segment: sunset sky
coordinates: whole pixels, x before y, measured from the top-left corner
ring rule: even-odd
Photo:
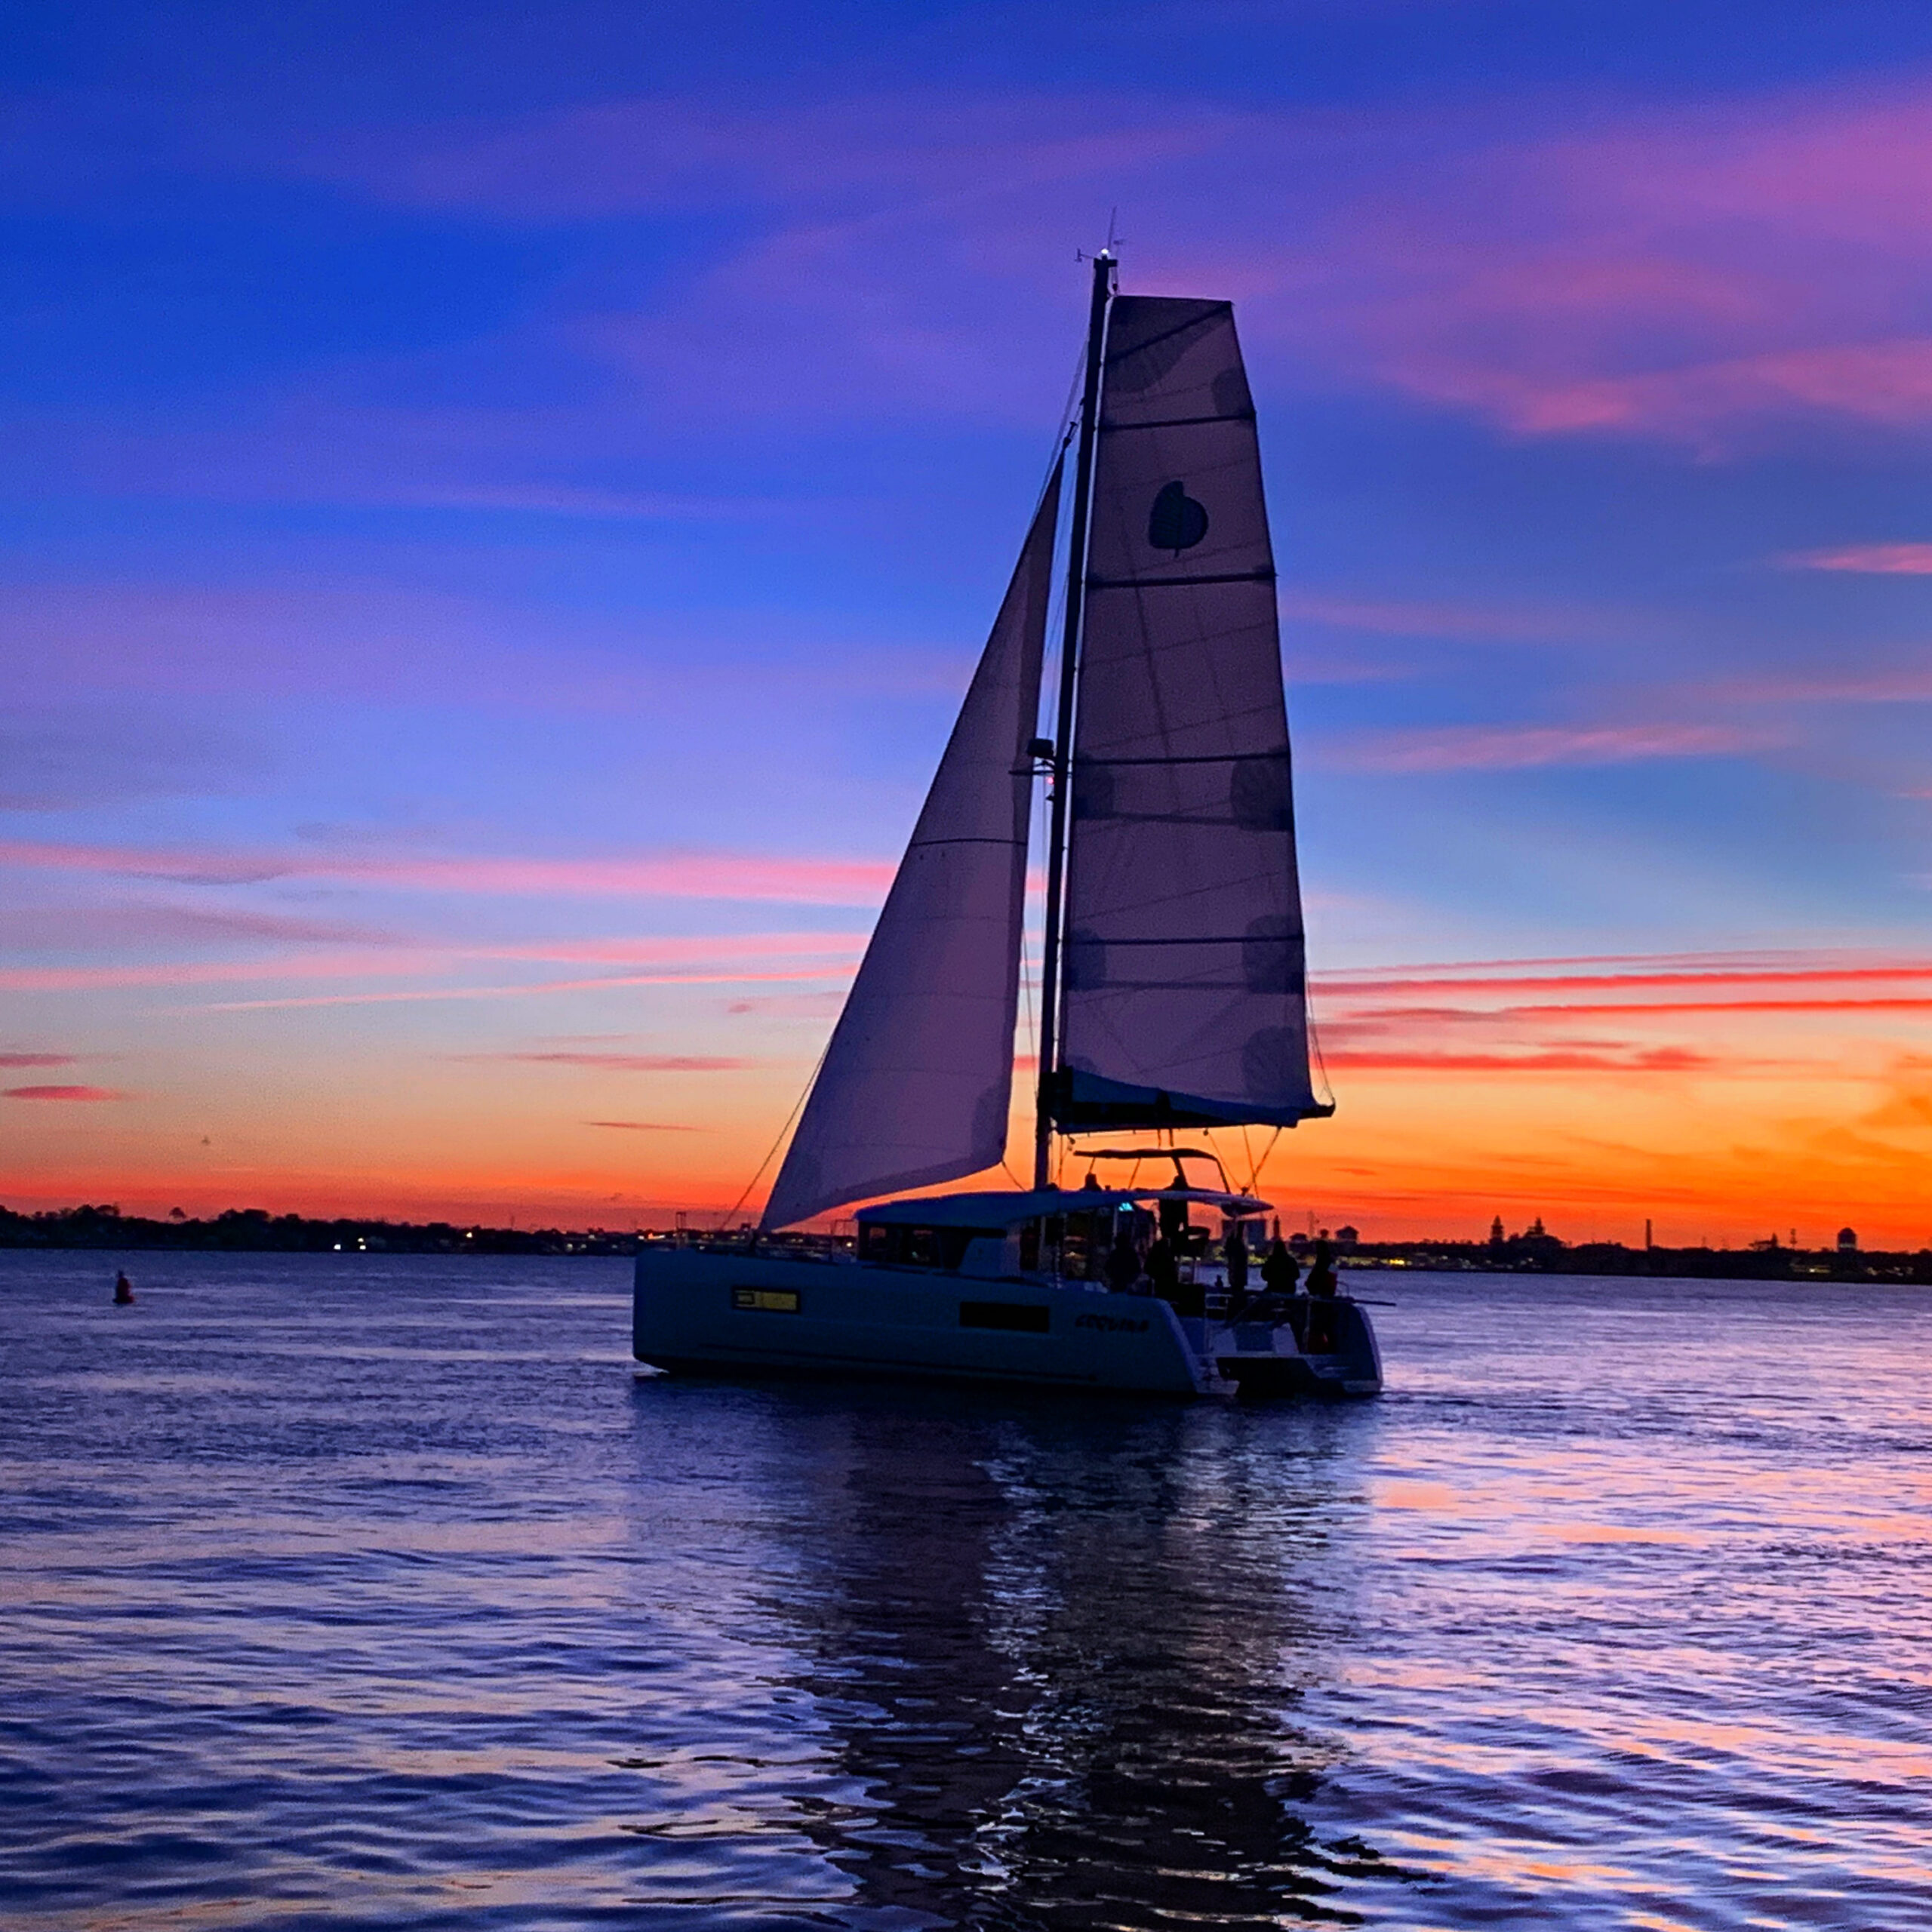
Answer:
[[[1233,298],[1257,398],[1278,561],[1317,1025],[1339,1112],[1281,1138],[1263,1180],[1284,1211],[1386,1236],[1544,1220],[1567,1238],[1823,1241],[1847,1221],[1872,1246],[1932,1244],[1932,14],[1906,4],[1331,0],[1034,5],[87,5],[16,13],[0,47],[0,1203],[381,1212],[628,1226],[739,1200],[809,1076],[910,826],[1026,525],[1078,355],[1090,248],[1118,208],[1124,289]]]

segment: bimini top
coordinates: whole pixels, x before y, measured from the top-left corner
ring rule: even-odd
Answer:
[[[857,1215],[860,1225],[1011,1229],[1041,1217],[1109,1211],[1166,1200],[1202,1204],[1232,1218],[1244,1218],[1269,1211],[1272,1204],[1250,1196],[1217,1190],[1172,1186],[1124,1189],[1082,1188],[966,1192],[890,1201],[863,1208]]]

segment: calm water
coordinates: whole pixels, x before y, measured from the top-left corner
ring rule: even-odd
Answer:
[[[622,1263],[136,1256],[138,1307],[109,1306],[112,1257],[0,1255],[0,1924],[12,1928],[581,1927],[597,1925],[1134,1927],[1315,1921],[1396,1927],[1913,1927],[1932,1925],[1932,1398],[1924,1391],[1932,1299],[1925,1291],[1410,1278],[1380,1321],[1392,1392],[1348,1408],[1063,1405],[952,1395],[634,1380]]]

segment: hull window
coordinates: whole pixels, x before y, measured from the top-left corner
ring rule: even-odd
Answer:
[[[1006,1231],[1001,1228],[960,1227],[921,1227],[893,1224],[868,1223],[862,1226],[859,1251],[863,1259],[902,1267],[931,1268],[957,1272],[971,1244],[982,1238],[1004,1242]]]
[[[798,1291],[750,1287],[734,1287],[731,1291],[731,1306],[734,1310],[795,1313],[800,1311],[800,1296]]]
[[[1051,1312],[1048,1306],[997,1302],[962,1302],[958,1308],[960,1327],[1043,1334],[1051,1332]]]

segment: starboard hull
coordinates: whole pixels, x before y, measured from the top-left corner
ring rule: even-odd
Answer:
[[[633,1352],[638,1361],[673,1373],[922,1380],[1189,1398],[1238,1392],[1369,1395],[1380,1390],[1380,1367],[1365,1314],[1346,1303],[1367,1343],[1346,1359],[1301,1356],[1289,1327],[1234,1328],[1179,1318],[1166,1302],[1149,1297],[1108,1294],[1085,1284],[1004,1279],[697,1247],[666,1247],[640,1254],[634,1275]]]

